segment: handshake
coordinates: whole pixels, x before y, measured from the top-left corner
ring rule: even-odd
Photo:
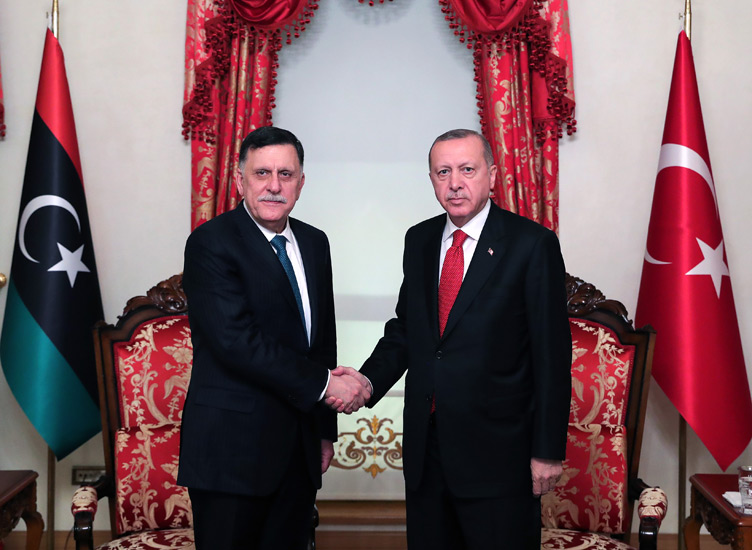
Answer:
[[[370,399],[372,391],[371,385],[367,378],[351,367],[338,366],[336,369],[332,370],[329,384],[324,397],[326,404],[339,413],[351,414],[359,409]]]

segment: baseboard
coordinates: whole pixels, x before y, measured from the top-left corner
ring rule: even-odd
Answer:
[[[317,531],[317,550],[406,550],[405,532],[391,530],[377,530],[366,528],[360,528],[354,525],[346,530],[328,529],[321,529]],[[44,537],[39,550],[75,550],[75,543],[72,534],[68,540],[68,532],[62,531],[56,531],[54,541],[54,549],[50,549],[47,544]],[[5,545],[5,550],[25,550],[25,531],[15,531],[2,541]],[[674,534],[660,534],[658,541],[658,550],[678,550],[678,536]],[[723,546],[714,541],[710,535],[700,535],[700,546],[702,550],[728,550],[729,546]],[[94,539],[95,545],[103,544],[109,540],[110,531],[94,531]]]

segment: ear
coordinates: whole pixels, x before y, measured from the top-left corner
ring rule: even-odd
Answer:
[[[300,181],[297,188],[296,201],[300,196],[301,192],[305,182],[305,175],[303,172],[301,175]]]
[[[494,164],[489,167],[489,169],[490,191],[493,192],[495,184],[495,182],[497,174],[497,166],[498,165]]]
[[[243,177],[242,172],[238,169],[235,173],[234,181],[237,192],[242,198],[244,194],[243,183]]]

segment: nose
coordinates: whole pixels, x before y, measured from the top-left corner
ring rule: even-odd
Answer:
[[[454,171],[452,171],[449,176],[448,184],[450,190],[455,191],[462,187],[462,179],[459,174]]]
[[[278,194],[281,190],[281,186],[279,178],[279,174],[276,172],[272,172],[271,176],[268,181],[268,186],[267,184],[268,191],[274,194]]]

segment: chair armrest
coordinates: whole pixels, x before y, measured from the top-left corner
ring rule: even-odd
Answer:
[[[638,516],[640,521],[639,530],[639,546],[640,550],[656,550],[658,533],[661,523],[667,512],[667,497],[664,491],[657,487],[650,487],[644,484],[643,480],[638,480],[639,483],[645,485],[640,494],[638,501]]]
[[[109,480],[106,476],[101,478],[93,485],[79,487],[74,493],[72,498],[71,509],[74,519],[74,525],[73,530],[76,543],[76,550],[93,550],[94,546],[93,541],[93,523],[98,505],[98,500],[104,496],[108,496],[108,489],[112,486]]]

